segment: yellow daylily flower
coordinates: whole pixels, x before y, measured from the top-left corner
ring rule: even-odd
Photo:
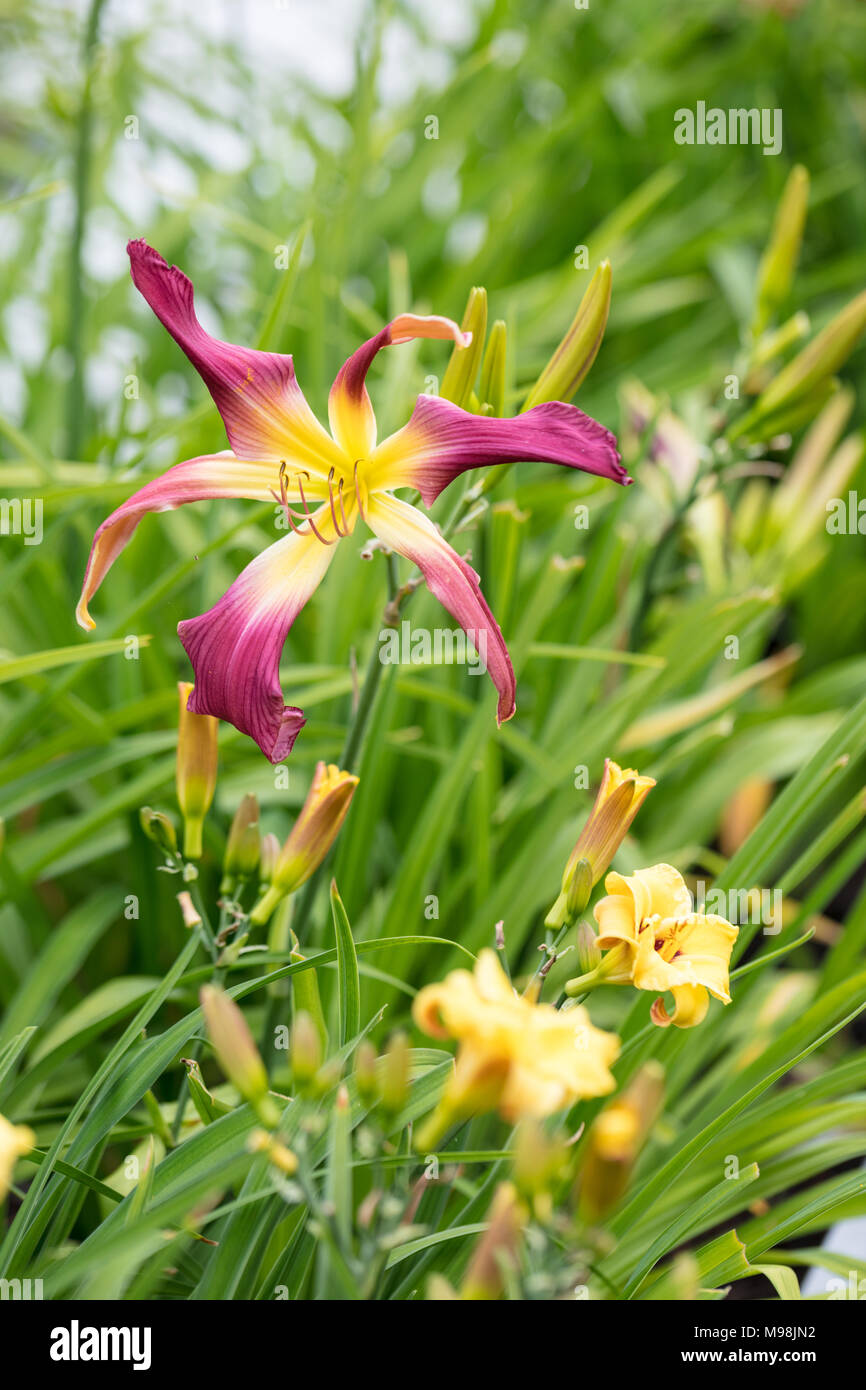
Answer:
[[[619,1038],[594,1027],[585,1009],[580,1006],[564,1011],[516,994],[493,950],[482,950],[473,973],[461,968],[450,973],[444,982],[424,987],[417,996],[412,1010],[417,1026],[432,1037],[457,1039],[459,1045],[455,1069],[433,1118],[418,1137],[420,1148],[429,1147],[434,1133],[438,1138],[453,1121],[495,1107],[509,1123],[526,1116],[542,1119],[583,1098],[608,1094],[616,1085],[609,1069],[619,1054]]]
[[[739,928],[717,915],[694,912],[690,893],[680,873],[670,865],[659,864],[625,876],[612,871],[605,880],[607,894],[593,909],[599,929],[597,945],[605,954],[598,973],[607,983],[631,983],[639,989],[673,993],[676,1011],[669,1016],[660,996],[652,1007],[652,1021],[661,1026],[691,1027],[701,1022],[707,1013],[710,993],[726,1004],[731,1002],[729,990],[729,961]],[[570,987],[572,994],[583,991]]]
[[[0,1113],[0,1202],[4,1199],[10,1189],[15,1163],[18,1158],[28,1153],[35,1146],[36,1138],[32,1130],[26,1126],[13,1124]]]

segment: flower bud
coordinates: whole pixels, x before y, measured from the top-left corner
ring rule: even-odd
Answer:
[[[141,808],[139,815],[141,827],[147,837],[168,855],[175,856],[178,848],[176,834],[173,824],[168,816],[147,806]]]
[[[480,399],[483,406],[489,407],[489,413],[500,417],[504,414],[505,398],[507,328],[504,321],[498,319],[492,326],[482,364],[480,386]]]
[[[756,290],[756,305],[753,333],[755,337],[763,331],[787,296],[799,256],[809,197],[810,177],[804,166],[796,164],[789,174],[776,214],[771,235],[759,267]]]
[[[259,874],[260,882],[267,887],[272,881],[280,851],[280,845],[278,837],[272,832],[268,832],[261,839]]]
[[[735,423],[727,437],[732,440],[745,436],[766,438],[780,430],[779,420],[796,416],[796,408],[818,401],[807,420],[820,409],[822,391],[826,400],[830,380],[851,354],[866,327],[866,290],[842,309],[832,320],[800,353],[778,373],[743,420]]]
[[[487,292],[483,287],[473,287],[470,292],[461,324],[462,331],[471,333],[471,342],[465,347],[455,344],[440,386],[440,395],[464,409],[468,406],[477,374],[485,341],[487,325]]]
[[[754,346],[750,356],[750,371],[745,384],[745,390],[750,394],[760,389],[760,382],[753,386],[753,374],[758,375],[759,369],[786,353],[808,335],[811,326],[809,316],[803,311],[798,311],[776,330],[764,334]]]
[[[657,1061],[649,1061],[638,1073],[623,1095],[606,1107],[595,1120],[589,1133],[586,1154],[580,1177],[579,1209],[583,1220],[594,1223],[603,1219],[618,1203],[626,1188],[635,1160],[660,1108],[664,1084],[664,1070]]]
[[[316,969],[309,968],[292,977],[293,1002],[295,1013],[304,1012],[312,1021],[318,1034],[321,1054],[326,1055],[328,1047],[328,1031],[321,1002]],[[305,957],[297,950],[293,950],[290,959],[293,964],[303,961]]]
[[[514,1184],[504,1181],[497,1188],[490,1210],[487,1230],[481,1235],[469,1265],[461,1290],[463,1300],[476,1301],[497,1299],[503,1291],[506,1271],[517,1267],[521,1234],[527,1218],[526,1209],[519,1199]]]
[[[255,1109],[264,1124],[272,1127],[279,1121],[279,1112],[268,1094],[268,1080],[265,1067],[242,1012],[230,997],[217,986],[207,985],[200,990],[200,999],[208,1032],[220,1065],[241,1096]]]
[[[254,1153],[265,1153],[272,1164],[285,1175],[291,1177],[296,1173],[299,1165],[296,1155],[277,1139],[265,1131],[256,1129],[250,1136],[248,1142],[248,1149]]]
[[[602,781],[589,817],[566,865],[562,880],[560,895],[545,919],[547,925],[556,928],[572,924],[586,907],[593,887],[605,873],[643,802],[655,783],[654,779],[640,775],[632,769],[623,770],[612,760],[606,758]]]
[[[593,1124],[590,1134],[580,1182],[580,1212],[584,1221],[596,1223],[615,1207],[625,1190],[637,1152],[638,1140],[638,1123],[636,1115],[625,1103],[615,1103],[601,1112]]]
[[[393,1117],[401,1111],[408,1097],[409,1085],[409,1042],[406,1034],[402,1031],[393,1034],[389,1040],[384,1052],[381,1082],[381,1105],[386,1116]]]
[[[598,266],[582,299],[572,324],[531,390],[523,406],[523,411],[541,403],[553,401],[570,401],[588,374],[600,348],[607,322],[611,297],[612,277],[610,261],[604,260]]]
[[[259,827],[259,810],[256,796],[247,793],[242,799],[231,825],[227,841],[223,867],[223,877],[220,890],[223,894],[232,892],[236,881],[250,879],[256,872],[259,865],[261,846]]]
[[[363,1039],[355,1053],[354,1071],[357,1094],[363,1105],[370,1107],[376,1103],[379,1095],[379,1085],[377,1073],[377,1053],[374,1044],[368,1039]]]
[[[184,819],[184,854],[187,859],[199,859],[202,853],[202,833],[204,818],[212,802],[216,783],[218,754],[217,749],[218,720],[214,716],[192,713],[187,706],[194,687],[191,683],[179,682],[179,723],[176,776],[177,799]]]
[[[280,899],[293,892],[309,879],[322,862],[336,837],[349,808],[359,778],[319,761],[308,795],[289,836],[278,857],[269,888],[251,912],[251,921],[257,925],[267,921]]]
[[[597,943],[597,936],[590,923],[586,921],[581,921],[578,926],[576,936],[576,947],[578,962],[582,973],[589,973],[596,970],[601,962],[602,954]]]
[[[13,1124],[0,1114],[0,1202],[4,1199],[10,1189],[16,1160],[31,1151],[36,1142],[36,1137],[32,1130],[26,1126]]]
[[[534,1119],[525,1119],[518,1125],[514,1148],[513,1169],[514,1181],[521,1195],[529,1200],[538,1218],[546,1223],[553,1216],[553,1194],[558,1179],[563,1175],[568,1152],[566,1145],[559,1139],[549,1136],[542,1125]]]
[[[322,1049],[320,1035],[314,1020],[309,1013],[302,1009],[295,1012],[291,1035],[291,1048],[290,1053],[293,1083],[294,1087],[301,1092],[308,1089],[316,1076],[322,1063]]]

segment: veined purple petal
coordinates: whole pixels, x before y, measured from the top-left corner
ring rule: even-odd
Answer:
[[[265,501],[271,498],[273,489],[279,489],[278,468],[272,463],[256,463],[241,461],[227,453],[203,456],[180,463],[136,492],[107,518],[96,531],[89,556],[76,616],[80,625],[87,630],[95,627],[88,611],[88,604],[115,560],[128,543],[139,522],[147,512],[169,510],[184,503],[216,498],[243,498]]]
[[[440,316],[420,316],[404,314],[397,317],[353,353],[342,366],[335,379],[329,396],[328,409],[332,433],[353,459],[363,460],[368,458],[376,443],[376,423],[372,405],[366,387],[366,376],[373,359],[383,347],[400,344],[420,338],[451,340],[465,348],[471,340],[471,334],[464,333],[454,321]]]
[[[366,478],[370,489],[410,486],[417,488],[428,507],[458,474],[478,467],[521,461],[542,461],[571,467],[628,485],[632,481],[621,463],[614,434],[572,405],[556,402],[539,405],[514,418],[473,415],[443,398],[420,395],[408,423],[378,447]]]
[[[467,634],[481,657],[499,693],[497,722],[501,724],[514,715],[516,686],[512,665],[502,633],[480,590],[479,577],[469,564],[452,549],[429,519],[408,503],[385,494],[370,495],[367,522],[376,535],[392,549],[412,561],[421,571],[430,590],[456,619]]]
[[[201,375],[221,415],[234,452],[240,459],[291,461],[323,477],[332,465],[338,465],[341,457],[333,441],[313,415],[296,380],[292,358],[286,355],[249,349],[213,338],[202,328],[195,314],[193,284],[177,266],[171,266],[142,239],[128,243],[132,279],[144,298]]]
[[[195,671],[195,685],[188,707],[192,712],[218,716],[253,738],[272,763],[288,755],[305,720],[301,709],[285,705],[279,678],[280,657],[291,624],[324,577],[335,547],[321,542],[309,529],[303,535],[293,533],[280,539],[254,559],[209,612],[179,624],[178,633]],[[327,506],[315,514],[316,529],[329,540],[335,536]]]

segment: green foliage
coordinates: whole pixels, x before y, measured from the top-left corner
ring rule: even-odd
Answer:
[[[49,1298],[416,1299],[461,1288],[502,1184],[511,1180],[536,1239],[521,1242],[503,1291],[510,1298],[713,1298],[747,1277],[757,1297],[798,1298],[800,1267],[865,1272],[850,1252],[812,1247],[841,1217],[866,1214],[863,1005],[866,982],[866,730],[863,535],[828,530],[828,504],[863,486],[864,351],[853,336],[815,367],[810,348],[866,282],[861,136],[865,13],[856,0],[804,5],[793,18],[746,0],[573,7],[511,0],[468,9],[467,34],[450,44],[400,0],[368,8],[350,87],[337,96],[196,32],[198,81],[155,47],[152,27],[123,26],[96,0],[88,28],[55,6],[0,15],[8,65],[31,65],[39,98],[22,93],[0,134],[1,381],[11,384],[0,422],[1,500],[42,501],[42,544],[0,535],[0,815],[0,1112],[37,1136],[5,1204],[0,1276],[44,1278]],[[611,317],[577,404],[619,434],[633,488],[529,463],[456,482],[433,515],[472,562],[507,639],[519,685],[517,717],[497,730],[490,684],[457,666],[382,667],[377,655],[384,614],[412,573],[376,553],[360,567],[361,525],[290,634],[281,670],[285,694],[309,716],[281,781],[250,740],[221,724],[219,780],[197,879],[143,835],[143,804],[174,817],[176,681],[190,677],[175,625],[210,606],[268,538],[270,505],[212,502],[146,518],[92,605],[96,636],[80,634],[73,613],[92,532],[114,506],[173,462],[225,447],[221,423],[194,372],[131,288],[120,251],[139,234],[184,268],[221,337],[293,354],[300,384],[322,419],[332,376],[356,344],[401,310],[462,316],[471,286],[486,287],[492,345],[455,389],[470,408],[516,415],[569,326],[599,261],[612,262]],[[665,1076],[663,1105],[604,1221],[583,1222],[575,1195],[602,1100],[583,1101],[545,1127],[548,1141],[588,1128],[539,1190],[521,1168],[514,1129],[492,1113],[475,1116],[422,1156],[410,1144],[453,1070],[449,1045],[430,1047],[411,1022],[414,994],[492,944],[500,920],[512,979],[522,988],[548,949],[544,999],[556,1002],[576,970],[576,930],[555,944],[542,925],[608,755],[658,779],[614,862],[623,872],[664,860],[720,894],[782,893],[781,920],[742,920],[729,1004],[689,1031],[652,1025],[649,995],[608,986],[586,1001],[596,1025],[620,1034],[619,1088],[657,1062]],[[284,839],[320,758],[359,773],[360,783],[330,862],[292,902],[291,924],[243,936],[256,884],[218,903],[226,834],[242,794],[257,795],[263,830]],[[278,1121],[263,1140],[260,1119],[225,1082],[203,1026],[197,990],[215,979],[241,1007],[266,1062]],[[673,111],[697,104],[784,109],[784,152],[675,145]],[[381,354],[370,376],[381,433],[397,428],[448,363],[443,344],[423,342]],[[758,270],[792,165],[809,169],[808,210],[796,269]],[[399,20],[422,57],[445,56],[448,76],[405,99],[388,91],[387,46]],[[325,1057],[300,1087],[288,1042],[294,1012],[315,996]],[[423,587],[400,601],[419,628],[444,621]],[[754,411],[781,372],[787,415]],[[187,890],[202,925],[186,926],[175,897]],[[805,403],[788,389],[806,352]]]

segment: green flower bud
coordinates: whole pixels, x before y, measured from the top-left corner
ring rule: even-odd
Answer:
[[[771,235],[759,267],[756,288],[756,307],[752,335],[757,336],[764,330],[788,295],[799,255],[808,206],[810,179],[808,171],[800,164],[791,170],[778,206]]]
[[[544,402],[557,401],[570,401],[588,374],[600,348],[608,319],[611,298],[612,276],[610,261],[604,260],[598,266],[582,299],[572,324],[547,364],[524,402],[523,411]]]
[[[169,817],[163,813],[154,810],[147,806],[142,808],[139,813],[140,822],[145,835],[168,855],[175,856],[178,850],[175,828]]]
[[[504,321],[498,319],[492,326],[482,364],[480,386],[480,400],[492,415],[500,417],[504,414],[505,402],[506,360],[507,329]]]
[[[223,877],[220,890],[223,894],[232,892],[236,880],[250,879],[258,869],[261,850],[261,842],[259,830],[259,810],[256,796],[247,793],[242,799],[231,825],[227,841],[223,867]]]
[[[734,440],[745,436],[767,438],[785,428],[796,427],[788,423],[780,425],[780,421],[795,419],[797,425],[804,422],[797,412],[806,411],[805,420],[812,418],[826,401],[831,393],[831,379],[851,354],[866,327],[866,290],[853,300],[789,363],[780,371],[764,391],[751,411],[729,431],[728,438]]]
[[[242,1012],[230,997],[217,986],[207,985],[200,990],[200,1000],[209,1036],[222,1069],[241,1095],[255,1110],[264,1124],[272,1128],[279,1121],[279,1113],[268,1093],[268,1079],[264,1064]]]
[[[472,333],[472,342],[465,348],[455,345],[441,383],[440,396],[463,408],[468,406],[481,360],[487,330],[487,292],[483,287],[473,287],[470,292],[461,324],[462,331]]]

